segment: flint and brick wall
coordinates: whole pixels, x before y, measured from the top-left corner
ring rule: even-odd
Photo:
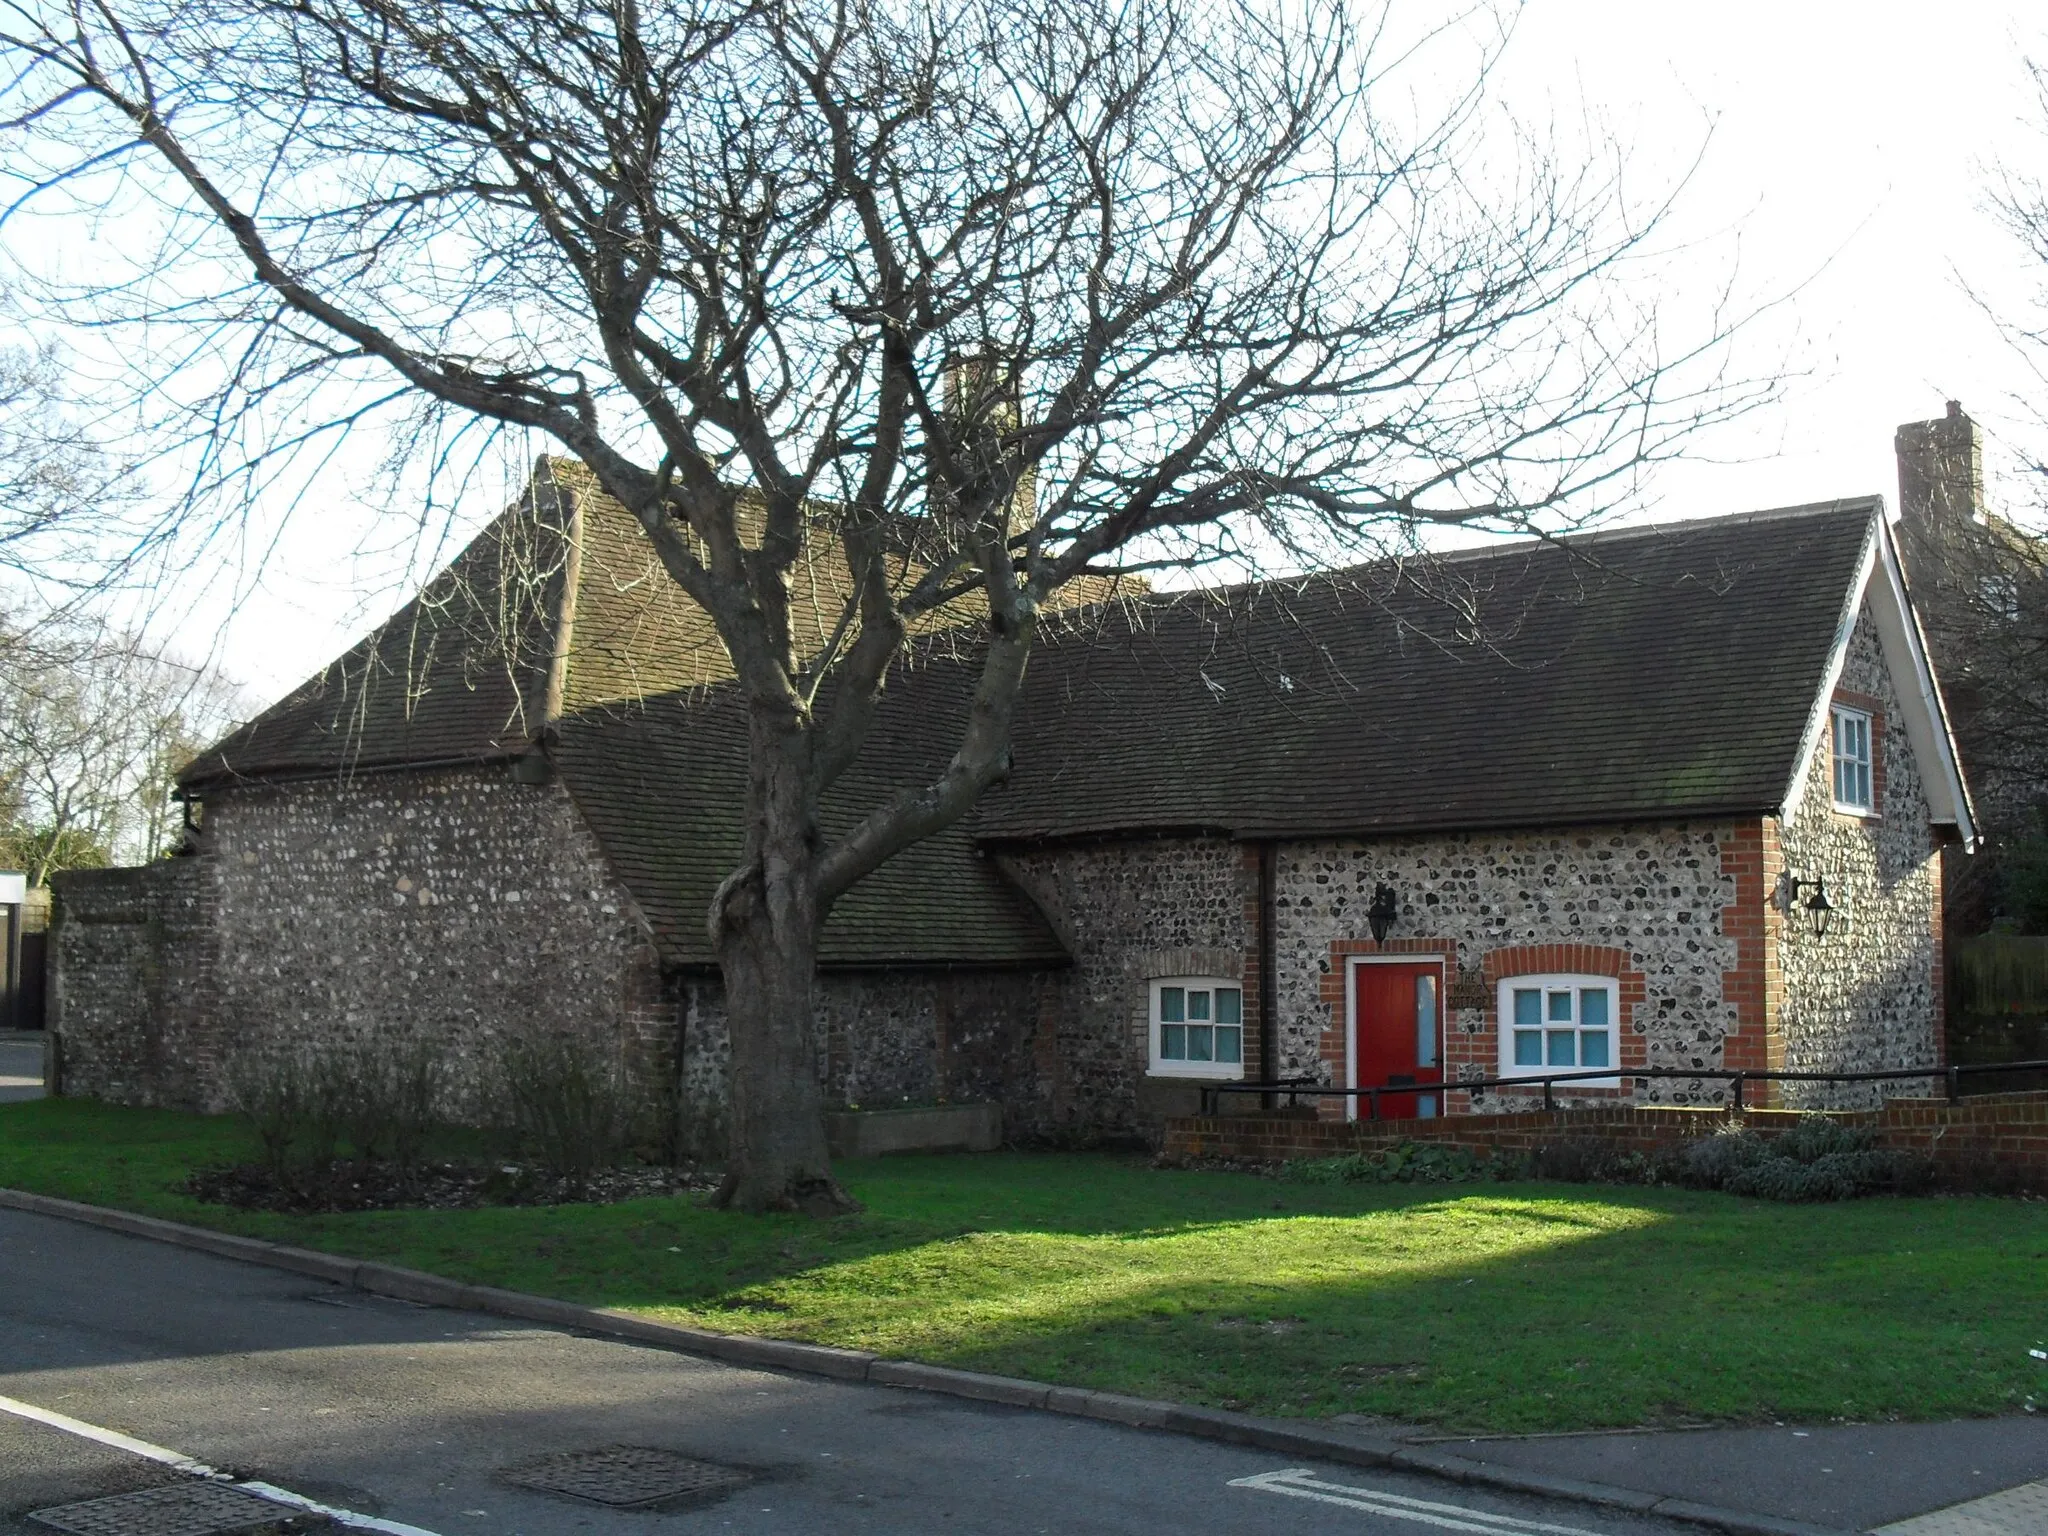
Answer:
[[[896,1102],[1002,1102],[1005,1135],[1012,1138],[1052,1135],[1069,1125],[1052,1113],[1062,1072],[1057,1050],[1065,994],[1063,973],[880,970],[872,972],[826,972],[818,978],[814,994],[819,1073],[828,1105],[885,1108]],[[681,978],[675,984],[683,1020],[683,1090],[688,1113],[700,1121],[717,1122],[725,1099],[730,1041],[721,980],[713,975]]]
[[[444,1052],[457,1104],[473,1106],[506,1039],[537,1030],[576,1035],[654,1079],[671,1044],[654,950],[638,915],[561,786],[516,784],[504,768],[367,776],[351,782],[249,787],[209,796],[204,815],[205,859],[216,871],[220,923],[216,996],[222,1026],[248,1048],[315,1043],[394,1046],[424,1040]]]
[[[1452,1146],[1482,1156],[1529,1153],[1564,1142],[1596,1144],[1608,1151],[1649,1153],[1667,1144],[1713,1133],[1728,1120],[1724,1111],[1678,1106],[1612,1104],[1553,1110],[1525,1110],[1405,1120],[1351,1121],[1290,1115],[1180,1117],[1167,1122],[1163,1154],[1169,1158],[1238,1160],[1272,1163],[1304,1158],[1324,1158],[1412,1143]]]
[[[1111,1134],[1155,1131],[1162,1116],[1196,1108],[1198,1089],[1188,1080],[1149,1076],[1150,982],[1165,975],[1237,978],[1244,987],[1246,1073],[1258,1076],[1259,979],[1256,939],[1259,899],[1257,849],[1222,838],[1162,838],[1075,845],[1008,855],[1002,866],[1039,903],[1075,960],[1071,971],[1048,976],[1041,984],[1053,1011],[1040,1036],[1041,1113],[1049,1129]]]
[[[671,1070],[676,1010],[638,916],[561,788],[515,784],[501,767],[234,788],[208,796],[200,855],[61,882],[53,971],[69,1093],[217,1111],[227,1103],[230,1062],[303,1046],[394,1047],[420,1042],[440,1053],[449,1075],[449,1113],[471,1116],[503,1041],[526,1030],[571,1031],[651,1083]]]
[[[1899,697],[1867,610],[1853,626],[1837,699],[1874,713],[1873,770],[1875,816],[1862,817],[1833,810],[1831,741],[1824,735],[1790,821],[1777,832],[1781,867],[1806,880],[1824,876],[1833,912],[1826,937],[1815,938],[1804,910],[1769,917],[1782,976],[1776,1003],[1779,1065],[1789,1070],[1842,1071],[1941,1063],[1940,859],[1921,773],[1904,730],[1884,728],[1898,717]],[[1788,1104],[1844,1106],[1877,1102],[1878,1087],[1786,1085],[1781,1098]],[[1917,1091],[1919,1084],[1901,1083],[1893,1091]]]
[[[449,1071],[449,1114],[473,1120],[505,1042],[525,1032],[569,1033],[619,1061],[650,1096],[680,1082],[686,1136],[707,1151],[721,1146],[729,1049],[719,980],[664,973],[643,921],[563,788],[516,784],[504,768],[485,768],[233,788],[208,798],[202,854],[131,869],[63,876],[55,964],[68,1093],[130,1103],[217,1110],[226,1106],[234,1061],[300,1048],[431,1046]],[[1062,1015],[1058,974],[880,972],[821,976],[817,991],[819,1067],[829,1101],[877,1104],[908,1098],[1002,1099],[1018,1133],[1055,1128],[1047,1107],[1068,1070],[1053,1048]]]
[[[1553,971],[1615,976],[1621,982],[1620,1065],[1682,1068],[1719,1068],[1728,1039],[1744,1025],[1743,1011],[1724,983],[1743,962],[1739,937],[1723,928],[1724,911],[1736,900],[1739,877],[1729,860],[1742,850],[1742,830],[1734,823],[1706,822],[1523,833],[1473,834],[1282,844],[1276,881],[1280,1074],[1345,1087],[1347,1025],[1344,968],[1354,954],[1442,955],[1446,962],[1446,1064],[1452,1081],[1498,1076],[1501,1057],[1496,987],[1502,976]],[[1718,1103],[1723,1085],[1704,1078],[1641,1083],[1641,1098],[1677,1103]],[[1401,898],[1397,926],[1384,947],[1367,938],[1366,907],[1382,881]],[[1513,1107],[1528,1096],[1495,1092],[1470,1095],[1472,1109]],[[1579,1089],[1571,1097],[1597,1100],[1600,1090]],[[1453,1093],[1448,1108],[1465,1108],[1467,1096]]]

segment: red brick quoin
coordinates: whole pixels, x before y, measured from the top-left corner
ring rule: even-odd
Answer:
[[[1723,1043],[1723,1065],[1736,1070],[1777,1070],[1783,1067],[1783,1040],[1774,1030],[1783,991],[1783,977],[1773,923],[1780,921],[1767,902],[1784,868],[1776,819],[1760,818],[1737,823],[1720,841],[1721,870],[1733,882],[1735,899],[1720,909],[1722,934],[1735,942],[1736,968],[1723,973],[1723,996],[1737,1016]]]

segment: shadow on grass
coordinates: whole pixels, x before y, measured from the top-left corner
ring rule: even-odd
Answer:
[[[1471,1429],[1534,1430],[1698,1419],[1928,1417],[2018,1410],[2040,1369],[2025,1353],[2047,1337],[2048,1205],[1982,1200],[1874,1200],[1827,1207],[1780,1207],[1696,1192],[1541,1184],[1384,1187],[1301,1185],[1240,1174],[1152,1170],[1141,1159],[1078,1154],[911,1157],[845,1164],[840,1171],[867,1210],[835,1221],[731,1215],[682,1198],[584,1206],[287,1218],[203,1207],[173,1190],[189,1166],[245,1154],[234,1122],[55,1102],[0,1108],[0,1181],[577,1301],[642,1310],[708,1327],[816,1340],[1062,1382],[1279,1413],[1360,1412]]]

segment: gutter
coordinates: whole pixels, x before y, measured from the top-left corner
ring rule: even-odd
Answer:
[[[203,800],[207,790],[215,788],[242,788],[336,780],[345,782],[356,777],[468,767],[479,767],[514,761],[532,751],[532,743],[518,748],[502,748],[487,753],[429,759],[396,761],[363,765],[313,767],[278,771],[230,771],[178,784],[172,797],[181,802]]]
[[[1158,826],[1087,828],[1071,831],[969,832],[978,844],[994,850],[1014,848],[1051,848],[1209,836],[1242,843],[1337,839],[1372,841],[1398,837],[1507,832],[1560,833],[1589,828],[1740,819],[1758,815],[1778,815],[1779,807],[1776,801],[1735,801],[1671,807],[1640,807],[1561,820],[1535,820],[1510,817],[1356,825],[1253,823],[1232,827],[1163,824]]]

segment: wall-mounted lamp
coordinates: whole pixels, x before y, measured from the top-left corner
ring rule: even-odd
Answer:
[[[1815,938],[1824,938],[1828,930],[1834,908],[1827,894],[1824,875],[1809,880],[1798,877],[1788,870],[1779,877],[1772,903],[1789,924],[1797,911],[1803,910]],[[1811,893],[1801,899],[1802,890]]]
[[[1390,886],[1380,882],[1376,887],[1367,915],[1370,930],[1376,943],[1384,943],[1388,933],[1398,918],[1399,912],[1398,898]]]

